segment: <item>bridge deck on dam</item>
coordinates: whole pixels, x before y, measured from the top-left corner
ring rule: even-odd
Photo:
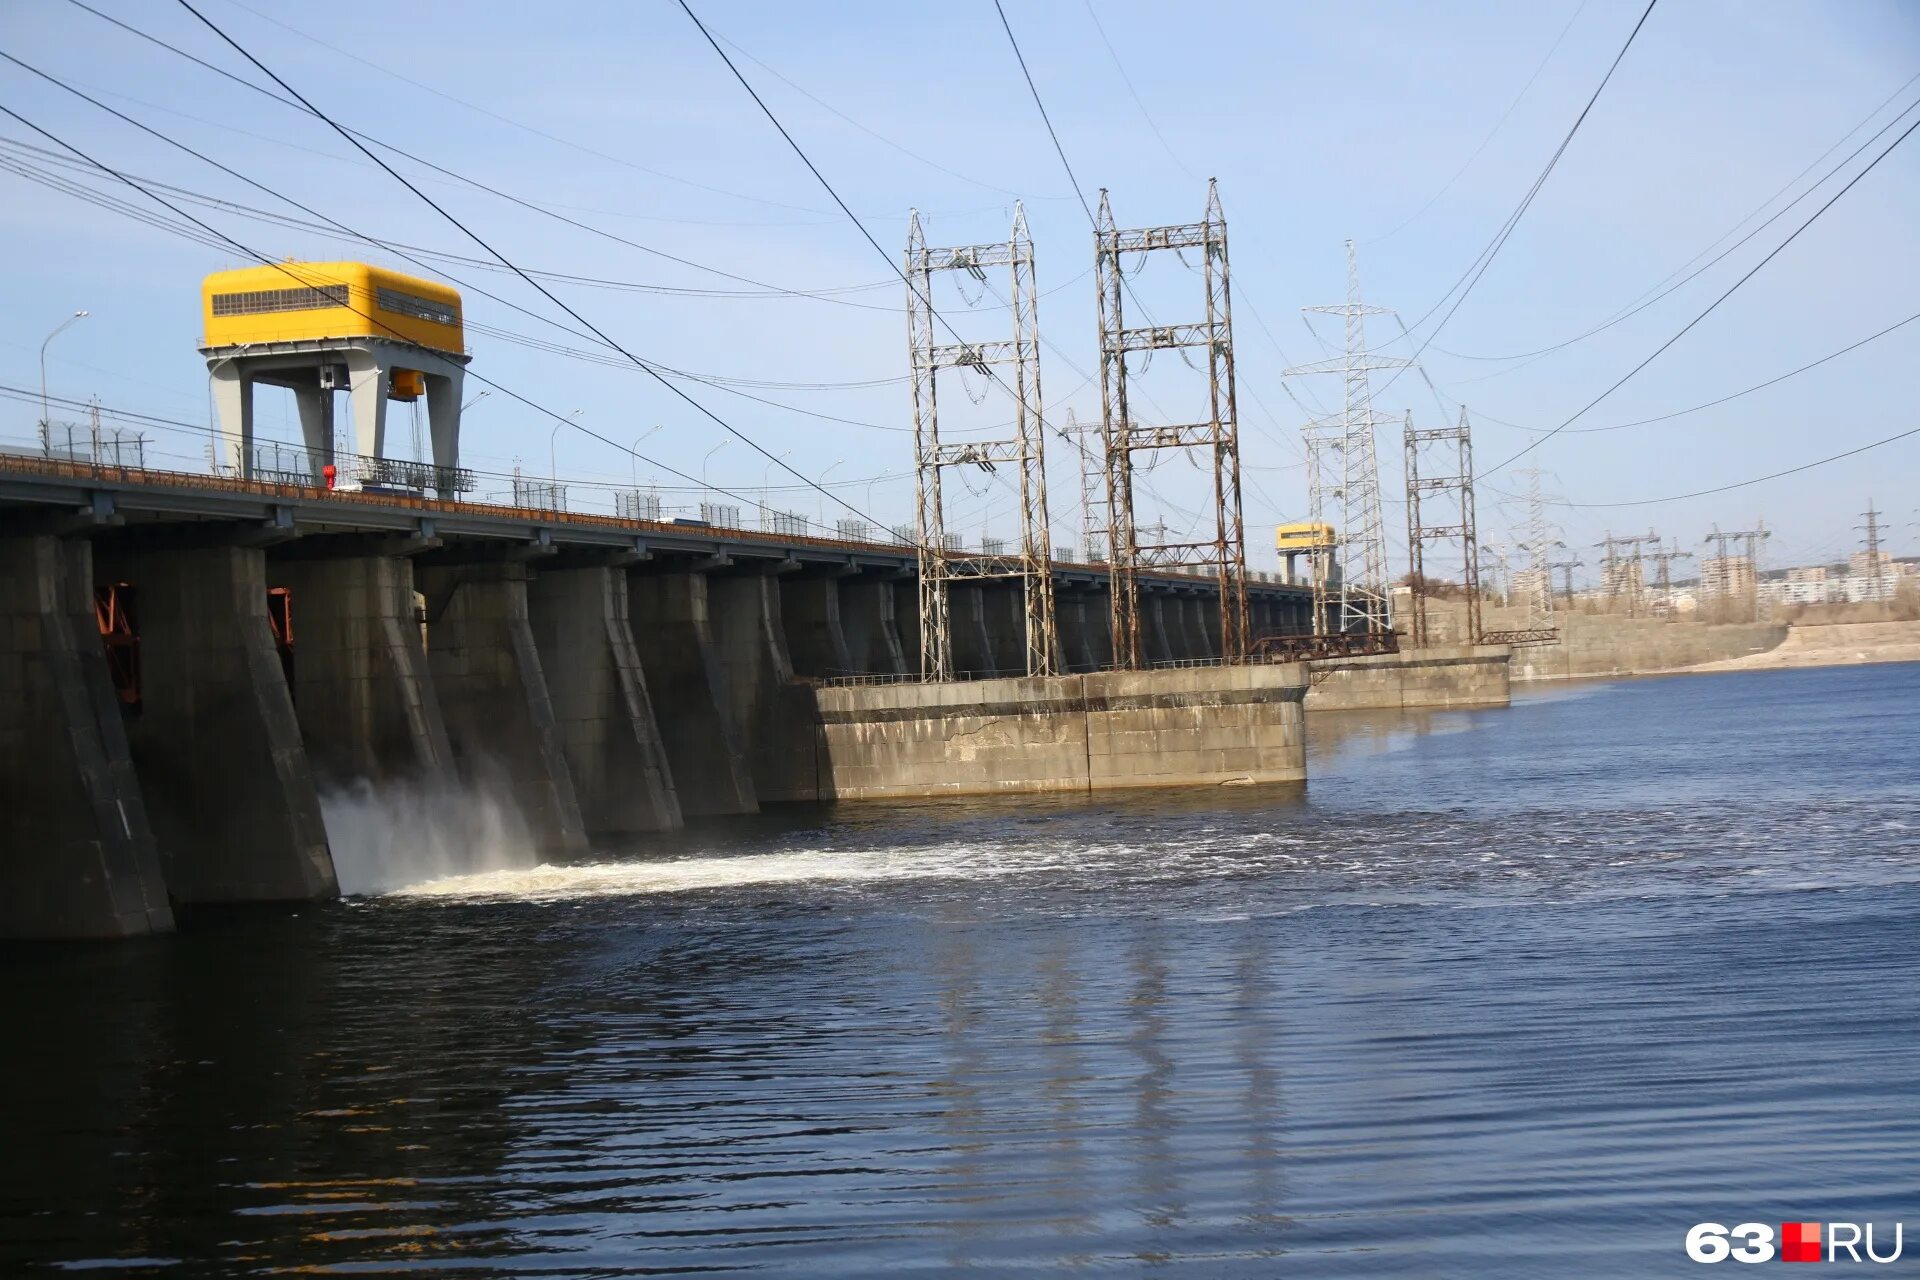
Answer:
[[[569,551],[700,557],[723,555],[872,570],[914,571],[915,550],[893,542],[868,542],[442,499],[395,493],[331,490],[319,487],[0,454],[0,514],[13,515],[63,513],[63,533],[77,533],[108,525],[219,523],[239,524],[262,538],[355,533]],[[1249,599],[1299,606],[1311,603],[1310,589],[1290,584],[1253,579],[1248,582]],[[1067,587],[1105,587],[1107,569],[1101,564],[1055,562],[1055,582]],[[1211,592],[1211,577],[1142,570],[1137,576],[1148,589]]]

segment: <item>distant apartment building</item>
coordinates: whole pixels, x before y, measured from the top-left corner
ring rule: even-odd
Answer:
[[[1524,602],[1531,599],[1549,602],[1554,598],[1551,570],[1528,567],[1513,570],[1510,577],[1510,595],[1515,602]]]
[[[1754,564],[1751,558],[1745,555],[1708,557],[1701,562],[1700,584],[1704,595],[1711,597],[1731,596],[1744,598],[1753,593],[1755,588]]]
[[[1600,589],[1604,594],[1637,596],[1644,587],[1643,565],[1639,560],[1622,558],[1602,566]]]

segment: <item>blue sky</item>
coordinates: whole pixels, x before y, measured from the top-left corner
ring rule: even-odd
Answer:
[[[567,302],[638,355],[862,427],[810,417],[697,383],[689,393],[786,461],[887,525],[912,518],[903,288],[798,161],[672,0],[520,6],[313,6],[206,0],[203,12],[337,119],[452,170],[632,242],[787,290],[842,290],[829,299],[784,296],[672,262],[398,161],[401,169],[521,266],[621,283],[553,285]],[[1338,380],[1282,381],[1282,366],[1328,356],[1341,335],[1298,309],[1344,296],[1343,239],[1357,239],[1365,296],[1413,323],[1432,308],[1495,233],[1559,142],[1645,7],[1637,0],[1502,4],[1217,4],[1181,23],[1161,5],[1079,0],[1008,0],[1007,12],[1087,197],[1107,186],[1122,226],[1197,220],[1214,175],[1230,220],[1250,552],[1271,565],[1271,524],[1304,514],[1298,401],[1332,407]],[[1920,71],[1920,9],[1892,0],[1846,4],[1663,0],[1501,255],[1422,357],[1442,402],[1411,374],[1386,389],[1380,406],[1436,425],[1458,400],[1473,407],[1480,465],[1497,463],[1601,393],[1733,283],[1914,117],[1726,260],[1636,316],[1533,362],[1474,360],[1551,346],[1608,320],[1738,225]],[[1048,418],[1099,418],[1090,233],[988,0],[950,5],[709,3],[697,8],[771,106],[891,255],[917,206],[936,245],[1004,238],[1017,193],[1036,238]],[[0,384],[37,389],[40,340],[76,307],[93,312],[49,348],[52,392],[200,424],[208,417],[196,287],[204,272],[247,262],[240,252],[195,244],[0,169],[9,305],[0,309]],[[1908,140],[1700,326],[1574,425],[1589,428],[1668,414],[1785,373],[1920,311],[1920,141]],[[61,0],[38,0],[0,13],[4,48],[259,181],[379,238],[455,255],[485,254],[317,121],[222,80]],[[1817,369],[1726,405],[1642,427],[1557,436],[1532,453],[1549,492],[1584,505],[1682,494],[1787,468],[1913,426],[1919,322]],[[1566,540],[1591,563],[1601,533],[1656,529],[1693,547],[1709,527],[1772,526],[1775,564],[1845,554],[1870,495],[1887,513],[1897,551],[1919,545],[1918,437],[1799,475],[1717,496],[1651,506],[1556,508]],[[471,333],[475,370],[625,443],[675,468],[816,516],[823,503],[704,419],[639,372]],[[210,197],[306,217],[11,66],[0,66],[0,102],[122,170]],[[468,411],[465,460],[484,472],[548,472],[552,421],[496,393]],[[586,503],[591,483],[661,482],[670,502],[698,501],[669,475],[565,428],[551,442],[559,471]],[[185,206],[239,241],[275,257],[363,257],[416,271],[394,255],[219,209]],[[258,74],[176,4],[89,0],[98,8],[253,80]],[[1161,319],[1200,318],[1198,278],[1157,262],[1137,285]],[[1009,530],[1011,495],[985,481],[952,494],[953,522],[968,535]],[[579,348],[589,345],[467,289],[469,321]],[[1057,542],[1079,540],[1075,459],[1056,446],[1048,458]],[[1199,474],[1171,461],[1153,476],[1170,524],[1185,524],[1202,493]],[[563,322],[549,302],[499,270],[449,265],[445,273]],[[1502,472],[1481,489],[1482,538],[1499,539],[1524,516]],[[1773,214],[1920,94],[1914,84],[1760,216]],[[1146,381],[1171,418],[1187,415],[1195,383],[1168,359]],[[1007,321],[951,287],[937,301],[962,325],[997,333]],[[1005,416],[990,387],[978,407],[942,384],[955,431]],[[156,431],[157,462],[201,466],[203,437]],[[0,437],[30,439],[38,405],[0,399]],[[6,119],[7,163],[50,164],[12,144],[51,145]],[[291,407],[265,399],[262,434],[297,438]],[[1385,493],[1400,490],[1398,431],[1380,437]],[[1374,344],[1405,355],[1393,320],[1373,321]],[[140,205],[111,181],[57,166],[62,175]],[[1158,131],[1130,95],[1100,27]]]

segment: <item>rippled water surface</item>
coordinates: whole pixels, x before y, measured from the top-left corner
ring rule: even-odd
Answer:
[[[132,945],[0,951],[0,1272],[208,1276],[282,1271],[483,1276],[1022,1274],[1049,1268],[1096,1274],[1529,1277],[1691,1274],[1680,1240],[1695,1221],[1906,1220],[1911,1267],[1920,1242],[1920,665],[1686,678],[1558,689],[1498,711],[1315,717],[1313,780],[1306,788],[1146,794],[1118,801],[935,803],[790,812],[568,866],[488,873],[315,908],[214,917],[177,936]]]

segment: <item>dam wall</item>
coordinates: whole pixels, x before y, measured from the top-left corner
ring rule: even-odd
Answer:
[[[1307,712],[1507,705],[1510,700],[1509,667],[1510,649],[1502,645],[1428,647],[1391,654],[1315,660],[1309,664],[1311,686],[1304,703]]]
[[[992,580],[957,585],[951,598],[957,666],[981,678],[936,686],[911,681],[918,650],[918,588],[896,550],[693,544],[662,552],[623,532],[588,546],[562,546],[549,528],[490,524],[454,537],[432,519],[401,516],[364,529],[319,519],[304,529],[288,507],[258,519],[124,522],[102,501],[36,519],[48,530],[0,536],[0,826],[0,939],[122,936],[171,928],[180,908],[327,899],[340,891],[321,799],[339,792],[484,796],[510,810],[532,857],[584,857],[597,837],[626,839],[767,805],[884,796],[1295,782],[1305,775],[1300,718],[1308,684],[1301,666],[1219,667],[1210,583],[1187,576],[1141,579],[1154,654],[1194,666],[1025,678],[1025,608],[1018,584]],[[1110,654],[1107,590],[1094,572],[1064,573],[1058,665],[1095,667]],[[1267,618],[1297,613],[1297,590],[1265,585]]]
[[[1303,702],[1307,687],[1304,667],[1290,664],[1185,668],[937,684],[901,683],[818,688],[820,798],[846,800],[923,796],[1098,791],[1149,787],[1222,786],[1304,780]]]

